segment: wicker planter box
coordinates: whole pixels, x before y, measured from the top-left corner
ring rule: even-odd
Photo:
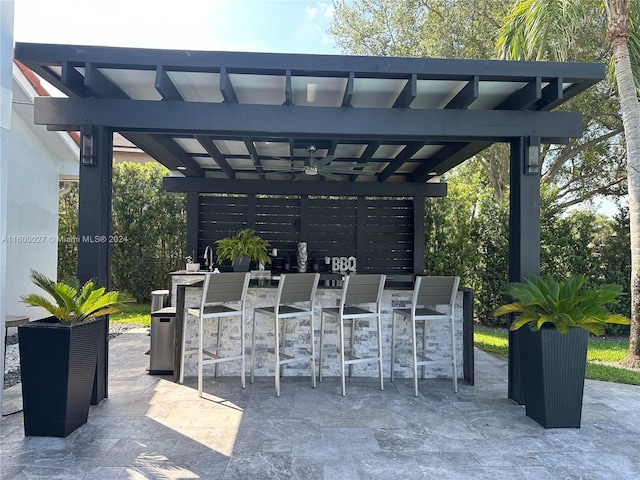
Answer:
[[[42,436],[65,437],[87,421],[89,408],[93,389],[100,335],[103,327],[101,322],[97,320],[72,325],[57,323],[54,317],[49,318],[27,324],[19,327],[20,361],[21,370],[25,436]]]
[[[526,327],[520,330],[524,333],[521,344],[521,359],[524,400],[527,415],[545,428],[580,428],[588,341],[588,331],[581,328],[574,328],[564,335],[553,328],[545,328],[533,333]]]

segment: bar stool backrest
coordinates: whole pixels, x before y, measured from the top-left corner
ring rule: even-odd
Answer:
[[[385,282],[386,276],[378,274],[352,274],[345,277],[343,288],[342,301],[341,305],[355,305],[362,304],[379,303]]]
[[[203,288],[202,306],[207,305],[231,302],[239,302],[243,300],[249,282],[250,276],[250,272],[228,272],[226,273],[210,273],[206,274],[205,281]]]
[[[277,305],[304,302],[313,302],[317,286],[319,282],[320,275],[316,273],[296,273],[292,274],[283,274],[279,280]]]
[[[452,313],[459,285],[459,277],[455,276],[417,276],[414,290],[413,307],[431,305],[449,305]]]

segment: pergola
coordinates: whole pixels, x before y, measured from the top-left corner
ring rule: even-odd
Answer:
[[[446,185],[439,182],[439,176],[498,141],[510,144],[510,281],[519,281],[528,274],[539,272],[540,240],[540,144],[565,142],[582,135],[582,114],[554,109],[605,77],[603,64],[311,55],[157,50],[17,43],[14,56],[69,97],[35,99],[35,122],[53,129],[81,131],[79,236],[85,238],[109,237],[111,212],[112,132],[117,131],[173,172],[164,181],[165,190],[187,193],[189,216],[187,251],[198,249],[198,196],[204,193],[262,194],[298,196],[405,197],[413,198],[413,273],[424,273],[423,198],[446,196]],[[80,242],[78,271],[80,280],[95,278],[104,285],[109,285],[109,242]],[[510,367],[510,399],[521,399],[519,380]],[[246,224],[250,225],[257,206],[248,202]],[[366,249],[365,243],[358,238],[356,249]]]

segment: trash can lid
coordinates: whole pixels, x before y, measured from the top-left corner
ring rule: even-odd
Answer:
[[[174,316],[176,315],[176,308],[174,307],[166,307],[150,313],[152,317],[161,316],[161,317]]]
[[[155,290],[150,293],[153,295],[167,295],[169,294],[169,290]]]

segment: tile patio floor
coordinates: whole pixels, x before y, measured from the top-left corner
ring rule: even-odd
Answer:
[[[640,387],[586,381],[582,429],[544,429],[524,415],[524,409],[507,399],[507,363],[476,350],[476,386],[460,383],[460,392],[454,395],[450,381],[430,380],[421,382],[421,396],[414,399],[409,378],[385,383],[385,391],[378,391],[376,378],[349,378],[347,398],[339,396],[339,379],[328,378],[314,390],[308,378],[284,377],[281,398],[275,398],[272,378],[261,378],[242,391],[238,378],[222,378],[206,385],[207,399],[198,399],[194,378],[180,386],[163,377],[147,375],[149,338],[144,330],[132,330],[114,339],[110,343],[110,397],[91,409],[88,423],[65,438],[24,437],[21,413],[2,417],[0,424],[0,479],[327,479],[590,479],[640,479]],[[5,414],[20,408],[20,391],[18,386],[5,391]]]

